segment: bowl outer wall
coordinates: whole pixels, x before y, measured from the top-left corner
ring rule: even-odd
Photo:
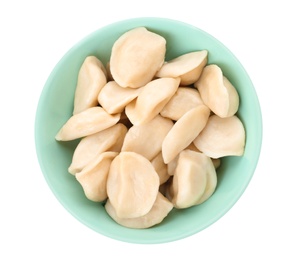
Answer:
[[[144,243],[148,244],[170,242],[190,236],[204,229],[219,219],[233,206],[243,193],[253,176],[260,154],[262,139],[262,119],[259,101],[252,83],[244,68],[234,55],[219,41],[207,33],[191,25],[178,21],[161,18],[136,18],[111,24],[92,33],[74,46],[65,54],[52,71],[41,93],[36,114],[35,125],[35,139],[36,151],[41,169],[46,180],[53,193],[60,202],[74,217],[87,226],[101,234],[122,241],[134,243]],[[129,30],[144,25],[148,30],[158,33],[167,39],[167,60],[188,52],[205,49],[209,51],[208,64],[215,63],[221,67],[225,76],[229,79],[236,88],[240,97],[240,104],[238,115],[246,128],[246,143],[245,152],[242,157],[227,157],[222,160],[222,164],[217,173],[218,177],[218,183],[217,188],[213,196],[203,204],[184,210],[173,210],[161,224],[148,229],[131,229],[120,226],[111,219],[104,210],[102,203],[93,203],[86,198],[80,185],[76,180],[67,170],[71,162],[74,149],[79,141],[63,142],[57,142],[54,137],[60,128],[72,114],[74,94],[79,69],[86,56],[95,54],[105,65],[109,60],[111,47],[120,35]]]

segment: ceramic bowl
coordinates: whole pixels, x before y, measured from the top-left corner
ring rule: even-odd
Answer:
[[[239,199],[248,185],[254,173],[259,157],[262,139],[262,120],[260,107],[255,89],[247,73],[237,58],[219,41],[207,33],[191,25],[178,21],[161,18],[135,18],[114,23],[97,30],[76,44],[62,57],[49,76],[40,97],[37,110],[35,124],[35,138],[36,150],[40,166],[44,176],[53,193],[64,207],[76,218],[85,225],[99,233],[114,239],[134,243],[161,243],[178,240],[192,235],[208,227],[224,215]],[[167,41],[167,53],[166,60],[191,51],[206,49],[209,51],[209,64],[214,63],[220,66],[224,74],[236,88],[240,97],[240,104],[238,115],[245,126],[246,134],[246,143],[244,156],[238,157],[228,157],[223,159],[221,166],[217,171],[218,183],[215,193],[203,204],[182,210],[173,210],[162,223],[151,228],[145,229],[132,229],[121,226],[114,222],[106,212],[102,203],[94,203],[86,198],[81,186],[72,175],[68,173],[68,167],[71,163],[72,155],[78,141],[64,142],[57,142],[54,137],[60,128],[72,114],[74,93],[79,69],[86,56],[95,54],[105,65],[109,59],[112,45],[120,35],[131,29],[140,26],[144,26],[149,30],[162,35]]]

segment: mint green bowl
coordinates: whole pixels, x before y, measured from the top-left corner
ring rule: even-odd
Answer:
[[[178,21],[160,18],[139,18],[122,21],[112,24],[97,30],[78,43],[67,52],[52,71],[43,89],[38,106],[35,123],[35,141],[38,160],[44,176],[49,186],[62,205],[76,218],[85,225],[99,233],[118,240],[134,243],[143,243],[148,244],[170,242],[190,236],[204,229],[222,217],[238,200],[245,190],[253,175],[259,158],[262,139],[262,120],[259,102],[254,88],[248,75],[236,57],[220,42],[205,32],[192,26]],[[109,59],[112,45],[117,38],[126,31],[139,26],[143,26],[165,37],[167,41],[167,60],[187,52],[205,49],[209,50],[209,63],[216,63],[221,67],[224,73],[237,89],[240,96],[240,104],[238,115],[246,128],[246,143],[245,152],[242,157],[231,157],[222,159],[222,164],[217,173],[218,177],[218,186],[212,197],[203,204],[184,210],[173,210],[161,224],[148,229],[139,230],[126,228],[117,224],[107,215],[102,204],[89,201],[85,196],[81,187],[72,175],[68,173],[67,169],[71,162],[72,154],[78,142],[56,142],[54,136],[71,115],[73,107],[73,99],[79,68],[87,55],[96,55],[105,64]]]

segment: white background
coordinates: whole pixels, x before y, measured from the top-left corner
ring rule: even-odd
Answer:
[[[188,1],[184,0],[172,1],[114,1],[110,0],[96,1],[0,1],[0,98],[1,124],[0,131],[2,139],[0,145],[1,154],[0,201],[0,259],[102,259],[124,258],[131,259],[178,259],[184,256],[187,259],[291,259],[290,244],[291,222],[290,205],[291,207],[290,126],[290,89],[291,65],[290,14],[289,1],[224,1]],[[102,26],[124,19],[146,16],[166,17],[189,23],[206,31],[225,44],[241,62],[249,74],[258,94],[263,114],[264,134],[261,156],[254,176],[242,197],[228,213],[210,227],[195,235],[178,241],[164,244],[150,245],[131,244],[110,239],[91,230],[72,217],[60,204],[47,186],[37,161],[34,143],[34,122],[37,103],[44,84],[52,69],[69,48],[81,39]]]

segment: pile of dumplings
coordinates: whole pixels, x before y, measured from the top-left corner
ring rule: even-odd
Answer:
[[[158,224],[166,218],[173,208],[182,209],[201,204],[211,197],[215,191],[217,183],[216,169],[220,166],[220,157],[243,155],[245,144],[245,128],[236,114],[239,106],[239,97],[235,88],[224,75],[220,67],[215,64],[208,64],[208,50],[200,50],[187,53],[165,62],[166,46],[166,39],[144,27],[137,27],[122,34],[113,45],[110,60],[105,67],[96,56],[87,56],[79,70],[72,115],[55,136],[56,140],[61,141],[81,139],[74,152],[71,164],[67,169],[81,185],[87,198],[95,202],[104,202],[106,213],[119,224],[131,228],[148,228]]]

